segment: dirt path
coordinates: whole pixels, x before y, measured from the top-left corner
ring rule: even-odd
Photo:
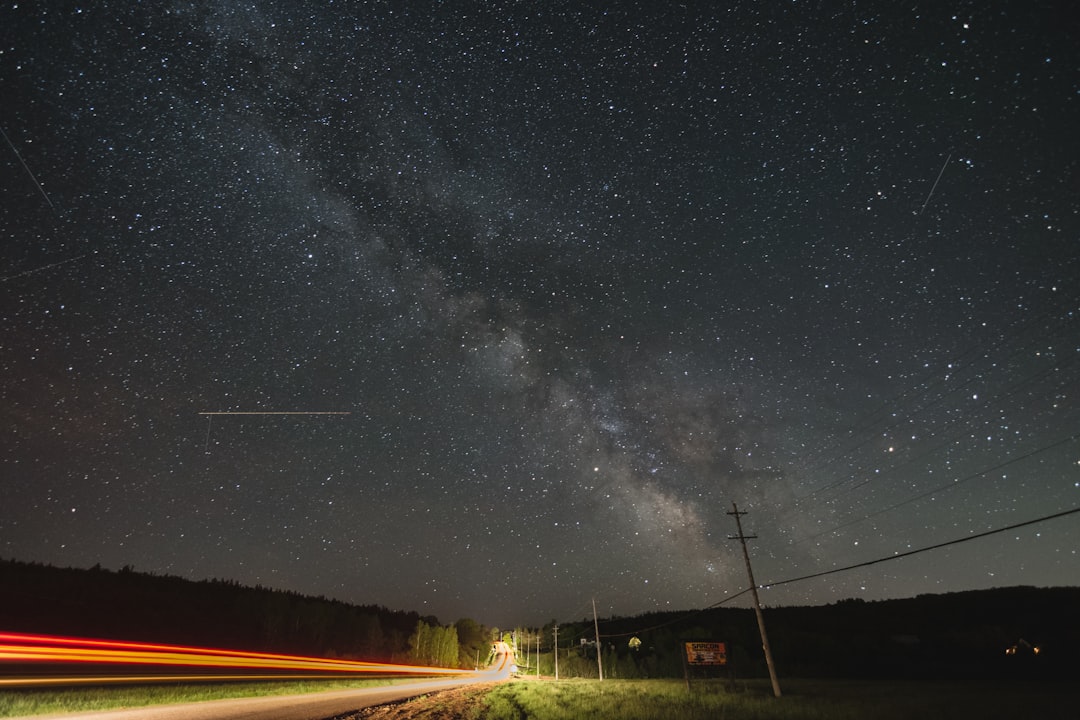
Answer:
[[[472,685],[428,694],[397,703],[368,708],[357,712],[334,718],[334,720],[470,720],[478,716],[483,706],[483,698],[497,683],[493,682]]]

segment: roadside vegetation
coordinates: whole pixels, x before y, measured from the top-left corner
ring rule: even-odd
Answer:
[[[716,720],[866,720],[908,720],[912,718],[986,719],[1028,717],[1042,720],[1075,719],[1078,693],[1069,683],[962,683],[843,681],[828,680],[786,681],[781,698],[773,697],[768,680],[738,681],[733,688],[723,681],[698,681],[688,691],[683,680],[608,680],[530,681],[499,684],[484,698],[482,707],[465,716],[480,720],[575,720],[585,717],[610,718],[614,720]]]
[[[12,717],[61,713],[69,713],[237,698],[299,694],[387,685],[408,682],[416,682],[416,678],[398,680],[384,679],[232,683],[198,683],[186,684],[78,687],[58,689],[16,689],[0,691],[0,717]]]
[[[683,680],[545,680],[523,679],[478,689],[471,687],[431,694],[402,703],[361,712],[351,717],[379,719],[440,720],[450,717],[471,720],[574,720],[584,717],[599,717],[614,720],[716,720],[907,720],[911,718],[962,720],[969,717],[984,720],[1030,718],[1045,720],[1075,720],[1080,693],[1071,683],[1022,681],[1010,683],[845,681],[841,680],[784,680],[782,697],[774,699],[768,679],[738,680],[732,685],[722,680],[693,681],[689,692]],[[0,717],[86,711],[255,696],[296,694],[388,684],[386,680],[193,685],[0,691]]]

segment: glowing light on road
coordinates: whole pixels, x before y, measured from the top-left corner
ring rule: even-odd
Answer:
[[[138,666],[181,666],[195,668],[225,668],[250,671],[242,679],[266,679],[279,676],[255,675],[260,671],[277,671],[321,673],[321,677],[359,675],[431,676],[457,676],[474,674],[470,671],[455,669],[310,657],[206,648],[0,632],[0,672],[5,664],[38,664]],[[45,684],[56,680],[51,678],[0,678],[0,685]]]

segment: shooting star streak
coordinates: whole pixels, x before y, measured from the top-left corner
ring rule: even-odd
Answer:
[[[0,132],[22,166],[33,181],[40,193],[44,198],[55,214],[56,209],[51,200],[47,194],[14,145],[2,128],[0,128]]]
[[[200,412],[199,415],[207,416],[224,415],[350,415],[351,411],[217,411],[215,412]]]
[[[351,411],[206,411],[197,413],[202,416],[207,416],[208,420],[207,432],[204,444],[204,453],[209,454],[209,446],[212,421],[214,416],[304,416],[327,415],[351,415]]]
[[[948,163],[951,159],[951,152],[942,166],[936,179],[932,186],[924,203],[918,214],[921,215],[926,208],[931,198],[934,193]]]
[[[0,278],[0,282],[6,282],[21,277],[37,273],[69,263],[79,260],[87,256],[87,253],[79,256],[33,269],[24,271],[11,275]]]

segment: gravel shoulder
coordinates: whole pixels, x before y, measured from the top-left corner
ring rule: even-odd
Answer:
[[[480,716],[486,694],[499,683],[493,682],[472,685],[427,694],[396,703],[377,706],[334,718],[334,720],[470,720]]]

